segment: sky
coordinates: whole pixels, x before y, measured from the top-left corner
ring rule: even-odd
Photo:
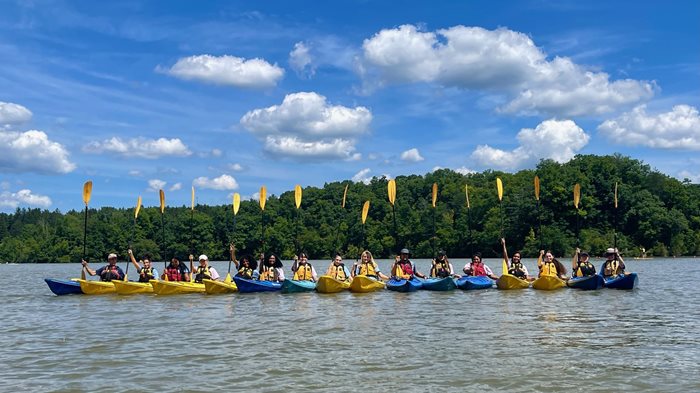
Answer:
[[[158,205],[158,189],[164,189],[168,205],[188,205],[192,186],[199,204],[230,204],[232,193],[255,199],[262,184],[274,195],[301,185],[322,187],[326,182],[427,173],[445,167],[464,173],[489,169],[511,172],[534,167],[543,158],[566,162],[578,154],[622,154],[636,158],[671,176],[700,184],[700,2],[694,1],[453,1],[442,2],[338,1],[194,2],[174,1],[0,1],[0,211],[13,212],[18,206],[65,210],[82,208],[82,184],[89,179],[94,182],[91,206],[132,207],[141,195],[145,206]]]

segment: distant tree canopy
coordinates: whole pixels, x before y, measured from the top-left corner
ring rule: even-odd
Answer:
[[[510,252],[521,249],[525,256],[536,256],[539,249],[550,249],[557,255],[571,255],[576,245],[598,256],[617,239],[618,248],[627,255],[638,255],[642,246],[648,253],[659,256],[700,254],[700,186],[666,176],[637,160],[618,155],[608,156],[581,155],[564,164],[545,159],[533,170],[523,170],[514,174],[492,171],[463,175],[444,168],[425,175],[400,176],[396,178],[397,191],[395,209],[397,226],[395,230],[385,178],[374,178],[368,185],[349,181],[328,183],[322,188],[304,187],[301,209],[295,209],[293,190],[268,197],[264,213],[265,235],[263,243],[260,207],[257,200],[242,201],[235,224],[232,206],[196,206],[193,221],[189,207],[167,207],[164,216],[164,239],[159,208],[142,208],[134,228],[133,209],[104,207],[89,210],[87,249],[90,260],[103,260],[108,252],[117,252],[123,261],[130,243],[137,255],[151,254],[156,261],[174,255],[185,259],[189,253],[204,253],[214,260],[228,260],[228,243],[235,242],[238,255],[274,252],[287,259],[300,250],[306,251],[312,259],[328,258],[338,249],[349,258],[356,258],[362,249],[368,249],[378,257],[388,257],[404,246],[416,257],[432,257],[436,249],[444,249],[449,256],[464,257],[478,251],[488,257],[500,256],[500,236],[506,237]],[[60,212],[35,209],[18,209],[12,214],[0,214],[0,262],[77,262],[83,256],[83,211]],[[573,203],[573,187],[577,182],[581,187],[581,201],[577,212]],[[369,214],[364,229],[360,219],[362,205],[370,200]],[[539,207],[534,198],[534,175],[541,179]],[[503,180],[504,196],[500,206],[496,189],[496,177]],[[433,182],[438,184],[437,208],[433,209],[431,199]],[[340,208],[344,187],[349,184],[345,209]],[[618,182],[618,209],[614,208],[614,185]],[[465,184],[468,188],[470,207],[466,205]],[[433,239],[433,219],[436,235]]]

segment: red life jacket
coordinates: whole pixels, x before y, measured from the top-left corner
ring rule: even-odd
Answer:
[[[116,265],[106,265],[103,269],[101,273],[101,281],[105,281],[120,280],[122,279],[121,275],[120,275]]]
[[[471,270],[472,276],[487,276],[487,274],[483,263],[482,262],[478,263],[471,262]]]
[[[165,269],[165,273],[168,279],[168,281],[185,281],[184,272],[181,266],[175,267],[171,265],[170,265]]]
[[[413,270],[412,265],[409,260],[406,262],[399,262],[399,266],[406,275],[411,275],[411,277],[414,273]]]

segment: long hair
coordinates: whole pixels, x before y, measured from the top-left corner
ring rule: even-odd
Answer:
[[[360,260],[360,264],[362,261],[362,256],[367,255],[368,259],[368,263],[369,262],[373,264],[377,264],[376,263],[371,252],[367,250],[365,250],[361,253]]]
[[[279,257],[275,254],[271,254],[266,258],[264,259],[262,264],[260,264],[259,271],[261,274],[263,271],[263,267],[268,265],[269,258],[274,256],[275,258],[275,264],[271,266],[277,268],[283,268],[283,265]]]
[[[243,255],[245,256],[241,257],[240,264],[241,267],[242,265],[243,260],[248,260],[249,266],[250,269],[254,270],[258,268],[258,265],[257,260],[256,260],[250,255]]]

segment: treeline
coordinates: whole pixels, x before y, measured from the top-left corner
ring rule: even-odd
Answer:
[[[268,197],[264,213],[265,239],[262,243],[261,209],[257,200],[242,201],[234,224],[233,206],[196,206],[193,219],[189,207],[167,207],[164,216],[164,240],[159,208],[142,208],[135,228],[133,222],[134,209],[105,207],[89,210],[87,249],[90,260],[103,260],[108,252],[117,252],[122,260],[130,243],[138,256],[148,252],[156,261],[174,255],[184,258],[191,252],[208,254],[212,260],[228,260],[228,243],[235,242],[239,254],[273,252],[288,260],[298,250],[305,250],[312,259],[328,258],[337,250],[354,259],[364,247],[379,257],[391,256],[401,247],[409,247],[415,257],[431,257],[436,248],[446,250],[449,256],[462,257],[478,251],[489,257],[500,255],[499,237],[504,235],[511,250],[520,249],[527,256],[535,256],[540,248],[550,249],[557,255],[570,255],[577,244],[598,256],[617,239],[618,248],[629,256],[639,254],[642,247],[651,255],[700,255],[700,186],[666,176],[637,160],[622,156],[579,156],[564,165],[544,159],[535,170],[523,170],[514,174],[492,171],[464,175],[445,169],[422,175],[396,177],[396,229],[387,197],[387,179],[375,177],[368,185],[349,181],[328,183],[322,188],[304,187],[301,208],[296,210],[293,190]],[[35,209],[18,209],[12,214],[0,214],[0,262],[78,262],[83,255],[83,211],[58,212]],[[573,206],[573,185],[581,185],[581,199],[578,212]],[[541,182],[539,208],[535,201],[533,179],[536,174]],[[502,204],[498,201],[495,177],[502,178],[504,189]],[[362,204],[370,200],[370,209],[364,229],[361,220]],[[433,182],[438,184],[437,208],[433,209],[431,198]],[[619,207],[614,209],[614,185],[618,184]],[[340,208],[345,185],[349,185],[345,208]],[[465,184],[469,192],[469,209],[466,202]]]

